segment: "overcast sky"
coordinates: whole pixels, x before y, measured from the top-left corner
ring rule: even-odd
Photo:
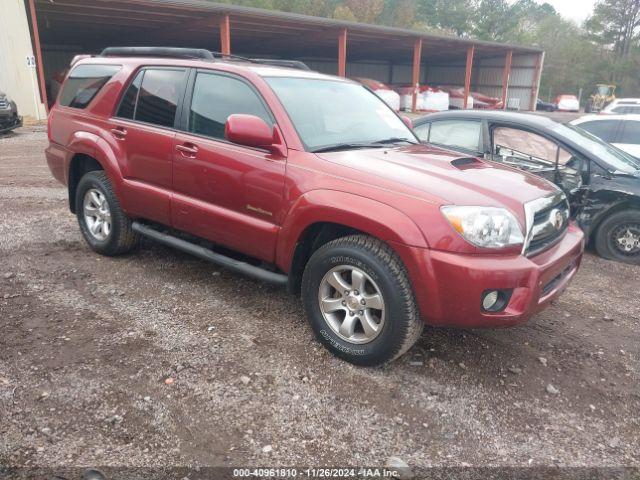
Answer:
[[[537,3],[549,3],[563,16],[574,21],[580,25],[592,12],[595,0],[536,0]]]

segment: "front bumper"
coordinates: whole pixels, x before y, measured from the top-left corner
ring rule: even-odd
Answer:
[[[409,269],[412,282],[417,274],[422,278],[413,284],[422,315],[429,325],[472,328],[483,327],[505,327],[522,323],[541,310],[562,293],[577,271],[584,251],[584,235],[578,227],[571,223],[563,239],[549,249],[530,258],[520,255],[465,255],[435,250],[411,249],[415,260],[416,250],[421,250],[422,258]],[[481,297],[484,291],[496,289],[510,289],[512,293],[507,306],[500,312],[485,312],[481,306]]]
[[[8,115],[0,115],[0,133],[4,133],[20,127],[22,126],[23,122],[22,117],[18,116]]]

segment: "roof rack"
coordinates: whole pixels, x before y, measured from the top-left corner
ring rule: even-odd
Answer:
[[[210,51],[205,49],[168,47],[107,47],[101,52],[100,56],[136,57],[157,57],[191,59],[200,59],[213,61],[217,58],[225,58],[253,63],[292,68],[296,69],[309,71],[310,69],[305,63],[296,60],[276,59],[261,59],[251,58],[214,51]]]
[[[301,61],[294,60],[278,59],[255,59],[254,57],[253,61],[257,63],[276,66],[292,68],[296,69],[309,71],[311,70],[308,65]]]
[[[166,47],[108,47],[101,52],[100,56],[107,56],[158,57],[162,57],[209,60],[214,60],[214,55],[209,51],[204,49],[188,48]]]

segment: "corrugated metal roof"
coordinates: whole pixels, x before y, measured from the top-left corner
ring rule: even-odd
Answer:
[[[510,49],[526,52],[542,52],[543,50],[538,47],[486,41],[421,32],[413,30],[379,25],[367,24],[287,12],[211,2],[204,0],[129,0],[130,3],[143,4],[155,4],[220,13],[226,13],[243,16],[250,16],[271,19],[289,20],[298,22],[302,24],[339,28],[347,28],[351,31],[356,31],[398,36],[407,36],[415,38],[421,38],[425,40],[454,42],[464,45],[471,45]]]
[[[335,55],[334,49],[338,31],[344,28],[348,30],[348,53],[350,62],[365,59],[410,61],[414,40],[420,37],[424,42],[423,54],[435,62],[439,58],[463,56],[469,46],[476,45],[476,57],[502,56],[508,50],[513,50],[516,55],[543,51],[536,47],[514,45],[433,34],[391,27],[358,23],[291,13],[197,0],[36,0],[39,27],[46,44],[78,44],[90,49],[112,45],[121,45],[133,42],[137,45],[154,44],[189,46],[198,46],[215,49],[219,30],[219,18],[228,13],[231,20],[232,49],[237,52],[262,54],[283,54],[290,58],[322,58]]]

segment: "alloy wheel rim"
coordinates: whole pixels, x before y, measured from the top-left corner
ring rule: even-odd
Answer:
[[[640,255],[640,224],[634,223],[629,223],[618,226],[614,231],[612,237],[614,246],[622,255],[629,256],[636,256]]]
[[[85,194],[83,202],[83,210],[85,223],[90,234],[97,240],[103,241],[107,239],[111,233],[112,227],[111,215],[109,205],[105,195],[99,189],[91,188]]]
[[[380,289],[373,279],[361,269],[348,265],[342,265],[333,268],[326,273],[321,281],[318,296],[320,310],[326,323],[337,336],[350,343],[357,344],[363,344],[371,342],[381,333],[385,320],[385,303]]]

